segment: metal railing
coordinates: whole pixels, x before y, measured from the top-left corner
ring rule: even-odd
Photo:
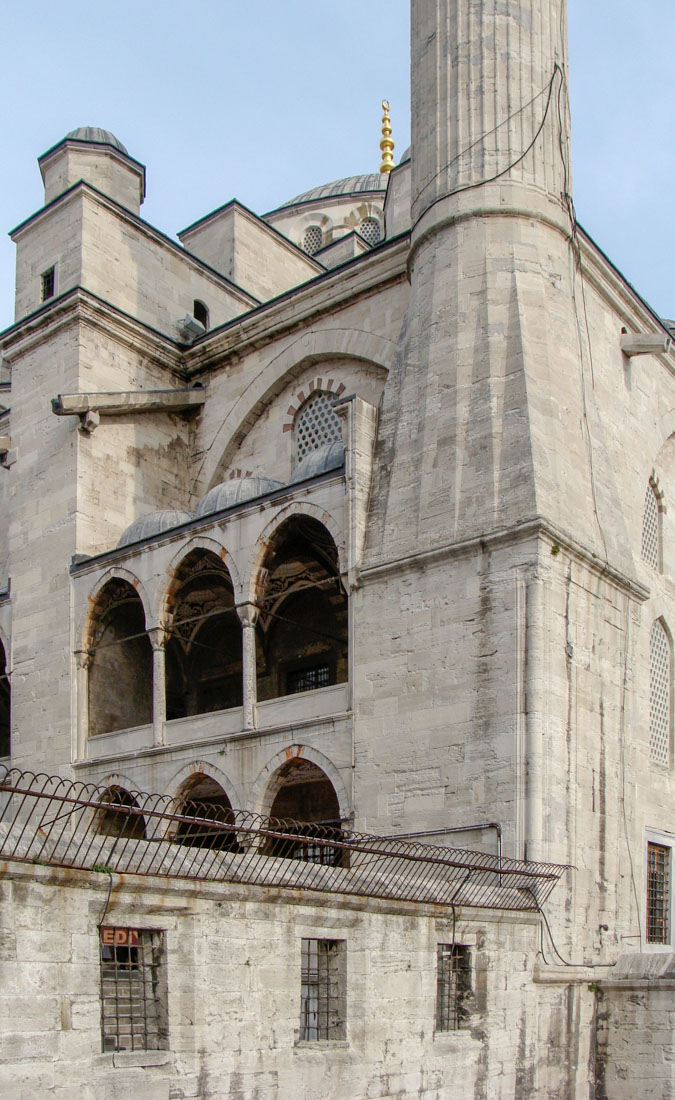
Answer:
[[[249,885],[431,904],[533,912],[546,901],[566,866],[525,862],[461,849],[440,847],[351,832],[339,827],[277,820],[243,811],[162,796],[95,786],[59,777],[0,768],[0,859],[76,869]]]

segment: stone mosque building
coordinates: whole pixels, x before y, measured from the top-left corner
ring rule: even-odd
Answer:
[[[531,1100],[672,1100],[675,1095],[673,907],[673,632],[675,628],[675,355],[670,331],[577,223],[571,193],[565,0],[412,0],[412,148],[397,159],[385,103],[381,170],[316,187],[260,216],[234,199],[171,238],[141,218],[146,169],[111,132],[77,128],[39,157],[45,205],[16,227],[16,322],[1,335],[0,530],[0,953],[3,995],[0,1089],[6,1097],[286,1100]]]

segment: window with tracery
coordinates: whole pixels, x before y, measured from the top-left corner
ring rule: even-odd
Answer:
[[[373,246],[379,243],[381,239],[381,229],[379,221],[375,218],[371,217],[366,217],[361,223],[358,230],[359,234],[369,245]]]
[[[672,661],[670,639],[664,625],[661,620],[656,620],[652,627],[650,637],[650,757],[653,762],[668,766],[670,759],[671,701]]]
[[[325,444],[343,440],[340,421],[332,406],[336,395],[321,391],[315,391],[301,407],[294,422],[295,462],[296,466],[307,453]]]
[[[304,234],[302,247],[304,251],[310,255],[314,255],[317,251],[321,249],[323,241],[323,234],[320,226],[312,225],[307,228]]]
[[[647,487],[644,504],[642,538],[642,559],[654,569],[660,569],[661,563],[661,509],[658,495],[654,484],[651,479]]]

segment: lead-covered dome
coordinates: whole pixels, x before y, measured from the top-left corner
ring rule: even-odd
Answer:
[[[200,502],[195,513],[195,518],[200,518],[249,501],[283,487],[281,482],[265,477],[244,477],[230,480],[215,486],[207,492]]]
[[[126,546],[154,536],[186,522],[190,521],[193,517],[191,513],[174,509],[165,509],[153,512],[139,518],[130,524],[123,533],[117,544],[118,548]]]
[[[83,126],[70,131],[66,136],[66,140],[74,140],[86,142],[94,144],[105,144],[113,147],[128,156],[128,151],[125,147],[113,133],[99,127],[89,126]]]
[[[298,204],[371,192],[385,192],[387,185],[387,179],[380,173],[371,173],[363,175],[348,177],[319,186],[305,192],[282,204],[280,209]]]
[[[342,467],[345,460],[345,450],[343,441],[334,441],[322,445],[308,452],[295,469],[289,484],[293,484]]]

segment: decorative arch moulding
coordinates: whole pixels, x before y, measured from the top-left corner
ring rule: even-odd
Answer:
[[[295,419],[303,404],[316,392],[322,392],[331,394],[337,398],[343,395],[346,389],[346,384],[331,378],[316,377],[294,395],[291,405],[287,408],[287,418],[283,426],[283,432],[287,433],[293,430]]]

